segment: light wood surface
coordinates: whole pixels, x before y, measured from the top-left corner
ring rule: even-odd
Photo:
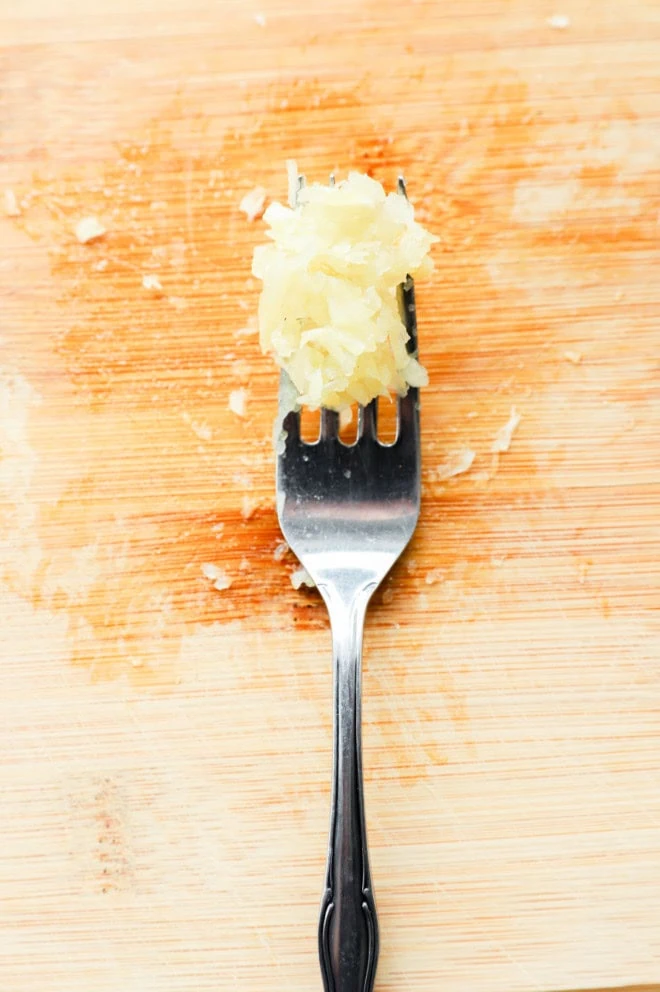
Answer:
[[[258,291],[250,278],[250,252],[264,232],[237,209],[242,195],[257,183],[283,198],[285,158],[294,156],[312,180],[357,166],[391,185],[402,169],[421,217],[441,236],[433,280],[418,291],[421,348],[433,382],[423,397],[425,508],[412,548],[374,602],[366,638],[364,735],[369,829],[382,935],[377,992],[551,992],[562,989],[660,988],[660,603],[660,401],[658,244],[660,209],[660,6],[652,0],[448,0],[444,3],[338,0],[323,4],[218,0],[25,0],[0,6],[3,111],[0,192],[11,190],[2,218],[0,365],[0,917],[0,987],[6,992],[306,992],[320,987],[315,940],[326,840],[330,759],[330,658],[326,617],[314,594],[293,592],[291,557],[277,562],[271,434],[276,378],[250,330]],[[491,444],[514,406],[522,418],[509,450],[493,460]],[[93,215],[108,228],[103,239],[81,246],[73,227]],[[446,465],[467,446],[477,453],[470,472],[446,480]],[[221,594],[201,573],[204,562],[225,567],[234,584]],[[228,411],[229,391],[248,388],[247,420]],[[143,288],[143,275],[157,274],[163,292]]]

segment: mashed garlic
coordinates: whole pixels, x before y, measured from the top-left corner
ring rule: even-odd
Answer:
[[[288,373],[298,393],[298,404],[341,410],[355,402],[365,404],[380,395],[406,392],[409,386],[424,386],[429,381],[425,370],[406,350],[408,335],[398,309],[397,288],[408,276],[426,276],[433,267],[427,253],[437,239],[414,220],[414,210],[406,198],[394,192],[386,195],[381,184],[367,176],[354,172],[336,186],[312,185],[300,190],[296,209],[272,202],[264,216],[273,243],[255,248],[252,272],[264,282],[258,311],[261,346]]]

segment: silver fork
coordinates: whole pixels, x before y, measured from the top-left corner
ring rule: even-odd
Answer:
[[[363,795],[361,748],[361,654],[364,623],[368,601],[410,540],[418,519],[420,504],[420,438],[418,389],[398,399],[396,441],[385,445],[377,439],[377,401],[359,410],[357,440],[350,446],[339,441],[339,415],[324,408],[321,414],[320,438],[310,445],[300,438],[300,412],[286,412],[292,387],[284,372],[280,382],[280,420],[285,436],[277,462],[277,503],[279,522],[286,540],[316,584],[327,606],[332,630],[334,690],[334,756],[330,832],[325,887],[320,914],[318,940],[321,969],[326,992],[372,992],[379,947],[378,925],[369,865]],[[416,356],[417,340],[413,281],[409,278],[399,291],[401,313],[409,334],[408,351]],[[398,192],[406,196],[404,180],[399,178]]]

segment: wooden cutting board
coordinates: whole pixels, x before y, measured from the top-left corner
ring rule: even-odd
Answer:
[[[421,348],[432,382],[423,399],[424,508],[414,543],[372,605],[366,640],[364,733],[369,831],[382,934],[377,992],[550,992],[561,989],[660,988],[660,603],[660,379],[658,314],[660,7],[652,0],[447,0],[443,3],[149,0],[25,0],[2,8],[2,163],[0,383],[0,778],[2,791],[0,987],[8,992],[299,992],[320,988],[315,933],[323,872],[329,801],[331,676],[326,616],[315,593],[292,590],[290,553],[278,561],[271,434],[277,376],[253,336],[257,288],[250,276],[251,250],[265,235],[238,210],[243,194],[260,184],[272,199],[285,196],[285,158],[294,157],[312,180],[358,167],[391,186],[402,170],[421,219],[440,235],[434,277],[417,291]],[[514,410],[521,417],[508,451],[493,455],[493,441]],[[80,245],[75,224],[92,216],[107,229],[102,238]],[[221,593],[201,573],[208,562],[225,569],[233,584]],[[247,389],[246,418],[229,411],[229,392]],[[468,450],[475,454],[469,471],[451,475]]]

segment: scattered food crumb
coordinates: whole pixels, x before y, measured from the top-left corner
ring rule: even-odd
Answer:
[[[243,327],[236,330],[235,336],[238,337],[252,336],[258,334],[258,329],[257,322],[255,317],[249,317],[246,326]]]
[[[266,191],[262,186],[257,186],[244,195],[239,205],[240,211],[244,213],[249,221],[252,222],[261,217],[264,213],[267,195]]]
[[[466,472],[471,468],[475,458],[475,452],[471,449],[465,448],[449,454],[447,461],[432,472],[432,480],[441,482]]]
[[[506,562],[506,558],[502,557],[493,556],[490,560],[492,567],[502,567]]]
[[[158,277],[153,274],[144,274],[142,278],[142,285],[145,290],[162,291],[163,288]]]
[[[246,381],[250,379],[251,367],[244,359],[235,359],[232,363],[231,370],[232,376],[239,381]]]
[[[211,580],[215,589],[223,591],[229,588],[232,584],[232,580],[227,574],[225,570],[218,566],[211,563],[206,563],[202,565],[202,572],[207,579]]]
[[[215,534],[217,538],[221,537],[224,531],[225,527],[225,522],[219,522],[212,526],[211,530],[213,534]]]
[[[263,13],[259,12],[253,15],[254,20],[261,28],[266,27],[267,23],[267,18]]]
[[[580,364],[582,360],[582,354],[579,352],[571,350],[567,350],[562,354],[565,359],[573,364]]]
[[[169,296],[167,299],[170,304],[178,311],[182,311],[186,309],[188,304],[185,298],[177,296]]]
[[[312,578],[304,567],[300,567],[290,574],[291,583],[296,590],[298,590],[304,585],[310,588],[315,588],[316,584]]]
[[[517,412],[515,407],[512,406],[509,419],[505,425],[499,429],[491,446],[491,452],[498,453],[509,451],[513,435],[521,421],[521,417]]]
[[[106,257],[95,262],[92,267],[95,271],[99,271],[99,272],[103,271],[107,268],[108,264],[108,260]]]
[[[470,411],[469,411],[467,415],[467,419],[474,419],[478,417],[478,411],[474,410]]]
[[[17,217],[21,215],[21,210],[14,192],[12,189],[6,189],[4,193],[4,206],[5,214],[9,217]]]
[[[286,554],[289,549],[287,543],[284,541],[278,544],[275,549],[273,555],[274,561],[281,561]]]
[[[244,520],[250,520],[258,508],[259,504],[258,500],[248,494],[245,494],[242,499],[241,510],[241,515]]]
[[[228,405],[230,410],[238,417],[244,419],[247,414],[247,405],[248,391],[242,387],[230,393]]]
[[[560,30],[564,30],[568,28],[571,22],[569,17],[564,14],[555,14],[547,18],[546,22],[551,29]]]
[[[239,570],[242,572],[246,572],[251,569],[250,560],[243,556],[239,564]]]
[[[212,429],[208,424],[191,421],[190,425],[195,434],[202,440],[206,441],[210,441],[212,437]]]
[[[86,244],[95,240],[101,237],[106,233],[106,229],[96,217],[90,216],[81,219],[75,226],[75,235],[78,241],[82,244]]]
[[[182,418],[187,425],[191,427],[192,430],[200,440],[206,441],[210,441],[212,437],[212,428],[207,424],[194,421],[190,415],[185,410],[182,414]]]
[[[431,585],[435,584],[444,580],[444,573],[439,569],[435,569],[428,572],[425,577],[425,581],[427,585]]]
[[[383,604],[388,605],[393,601],[394,595],[393,591],[391,587],[387,587],[383,592],[382,596],[382,600]]]

